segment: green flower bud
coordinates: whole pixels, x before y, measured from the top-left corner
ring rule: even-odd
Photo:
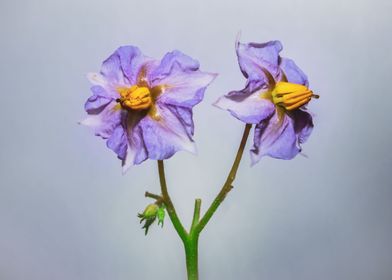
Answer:
[[[141,215],[139,212],[138,216],[141,220],[140,221],[141,224],[145,219],[145,223],[143,227],[141,228],[145,229],[145,235],[147,235],[149,227],[153,224],[157,216],[158,210],[159,210],[159,206],[155,204],[149,204],[145,209]]]
[[[145,219],[149,219],[155,217],[156,217],[157,213],[159,208],[158,205],[154,204],[149,204],[145,209],[141,215],[139,212],[138,217],[143,219],[141,221],[141,222]]]

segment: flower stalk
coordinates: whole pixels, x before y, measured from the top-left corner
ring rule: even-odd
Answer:
[[[157,195],[146,192],[145,196],[153,198],[157,200],[161,200],[165,205],[171,221],[176,231],[183,242],[185,250],[187,272],[188,280],[198,280],[198,242],[200,234],[222,202],[233,187],[232,184],[236,177],[236,175],[251,128],[252,124],[246,124],[242,138],[234,161],[231,169],[225,182],[220,191],[202,218],[200,220],[201,199],[195,199],[194,212],[191,227],[188,233],[183,226],[177,214],[168,192],[165,176],[163,160],[158,160],[158,168],[161,188],[162,196]]]

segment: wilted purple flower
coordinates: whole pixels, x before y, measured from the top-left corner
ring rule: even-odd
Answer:
[[[254,136],[254,145],[251,151],[252,164],[256,163],[265,155],[281,159],[293,159],[301,150],[300,144],[304,143],[311,133],[313,126],[312,117],[303,107],[313,98],[318,98],[308,87],[308,78],[291,59],[280,57],[279,53],[283,49],[280,41],[271,41],[263,44],[255,43],[243,44],[237,41],[236,50],[241,71],[247,79],[246,87],[239,91],[233,91],[218,99],[215,104],[219,108],[227,110],[236,118],[246,123],[256,124]]]
[[[91,90],[93,94],[84,105],[89,116],[80,123],[92,127],[96,135],[106,139],[107,146],[114,151],[122,162],[124,171],[132,165],[139,164],[147,159],[162,160],[170,157],[179,150],[185,150],[195,153],[195,145],[192,137],[194,133],[194,126],[192,116],[192,107],[202,100],[206,88],[216,76],[216,74],[201,72],[197,61],[178,51],[167,53],[160,61],[144,56],[136,46],[125,46],[119,48],[107,59],[103,63],[100,72],[87,75],[92,84]]]

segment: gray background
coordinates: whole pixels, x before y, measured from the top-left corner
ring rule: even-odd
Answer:
[[[151,57],[161,57],[167,50],[178,49],[200,60],[203,70],[221,73],[206,93],[205,101],[195,108],[196,136],[199,153],[197,157],[182,151],[166,163],[170,191],[180,216],[188,227],[191,218],[194,197],[202,197],[204,211],[219,189],[230,166],[243,129],[243,124],[210,105],[220,95],[244,85],[236,60],[234,42],[237,32],[242,29],[242,40],[261,42],[279,38],[284,45],[283,55],[293,58],[309,76],[312,89],[321,95],[321,99],[310,104],[310,110],[314,112],[316,128],[303,150],[307,157],[299,156],[290,162],[265,158],[251,169],[248,151],[241,165],[234,189],[202,234],[200,242],[200,279],[348,280],[392,280],[392,190],[391,115],[391,1],[323,1],[191,1],[128,1],[77,0],[4,1],[0,3],[0,85],[1,91],[0,130],[0,280],[66,280],[185,279],[183,248],[169,221],[163,229],[154,227],[146,238],[140,229],[136,215],[150,200],[143,198],[144,190],[159,192],[155,162],[147,162],[130,170],[125,176],[121,175],[120,163],[104,143],[87,129],[76,124],[84,117],[83,102],[90,95],[85,73],[99,70],[101,62],[120,45],[135,44]]]

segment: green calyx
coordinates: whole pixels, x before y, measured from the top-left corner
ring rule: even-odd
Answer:
[[[141,214],[139,212],[138,217],[139,219],[140,217],[140,222],[141,224],[144,220],[146,222],[145,223],[141,229],[145,229],[145,235],[147,235],[150,226],[155,222],[156,218],[158,218],[158,225],[162,225],[160,226],[163,227],[163,225],[165,214],[164,205],[158,206],[157,204],[153,203],[154,204],[149,204]]]

